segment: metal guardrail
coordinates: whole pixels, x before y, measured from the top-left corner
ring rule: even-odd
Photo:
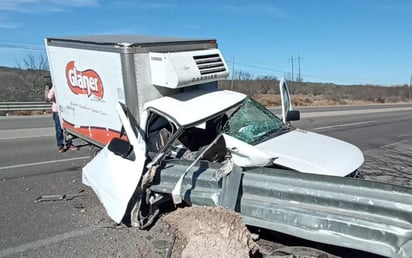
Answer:
[[[12,111],[20,111],[49,110],[51,109],[51,104],[46,102],[0,102],[0,111],[7,111],[5,112]]]
[[[200,162],[187,174],[182,183],[181,196],[186,202],[195,206],[214,206],[218,205],[231,206],[236,211],[241,213],[244,221],[248,225],[260,227],[313,241],[355,249],[390,257],[410,257],[412,250],[412,189],[398,186],[357,179],[315,175],[270,168],[256,168],[241,172],[241,177],[237,186],[224,183],[228,180],[225,176],[221,183],[213,180],[219,167],[213,163]],[[189,163],[181,161],[168,161],[160,170],[151,187],[151,191],[161,193],[171,193],[182,173]],[[220,196],[230,193],[234,196]],[[228,202],[231,198],[233,205]]]

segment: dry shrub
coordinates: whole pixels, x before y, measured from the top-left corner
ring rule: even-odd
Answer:
[[[378,103],[383,103],[378,100],[353,100],[345,98],[332,97],[327,95],[316,95],[308,94],[310,95],[299,94],[291,95],[292,102],[293,106],[319,106],[342,105],[360,105]],[[276,94],[254,94],[253,97],[254,99],[263,105],[269,107],[277,107],[281,105],[280,95]]]
[[[253,99],[254,99],[260,103],[265,106],[271,107],[280,106],[281,104],[281,100],[280,95],[266,94],[255,94],[254,96],[253,94]]]

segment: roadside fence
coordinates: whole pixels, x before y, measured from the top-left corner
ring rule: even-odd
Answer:
[[[8,115],[9,112],[20,111],[39,111],[44,110],[42,111],[46,112],[51,110],[51,104],[46,102],[0,102],[0,114]]]

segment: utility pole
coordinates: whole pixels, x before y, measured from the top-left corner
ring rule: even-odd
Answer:
[[[411,94],[412,80],[412,75],[411,73],[410,79],[408,93],[408,100],[410,100]]]
[[[301,59],[300,54],[297,58],[298,62],[298,77],[297,79],[300,83],[301,79],[301,70],[300,63]]]
[[[291,77],[292,77],[291,79],[293,82],[294,78],[294,67],[293,63],[294,59],[292,54],[291,59],[291,68],[292,68],[291,73]]]
[[[232,77],[231,86],[231,90],[233,90],[234,81],[235,71],[235,63],[234,59],[235,59],[233,55],[232,60]]]

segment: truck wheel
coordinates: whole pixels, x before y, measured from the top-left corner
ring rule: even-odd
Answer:
[[[90,147],[91,155],[92,160],[101,150],[101,148],[97,146],[93,145]]]
[[[240,214],[226,208],[220,207],[189,207],[187,208],[179,209],[163,217],[164,221],[176,230],[176,239],[174,244],[172,257],[249,257],[258,251],[258,247],[253,239],[251,234],[243,222]]]

